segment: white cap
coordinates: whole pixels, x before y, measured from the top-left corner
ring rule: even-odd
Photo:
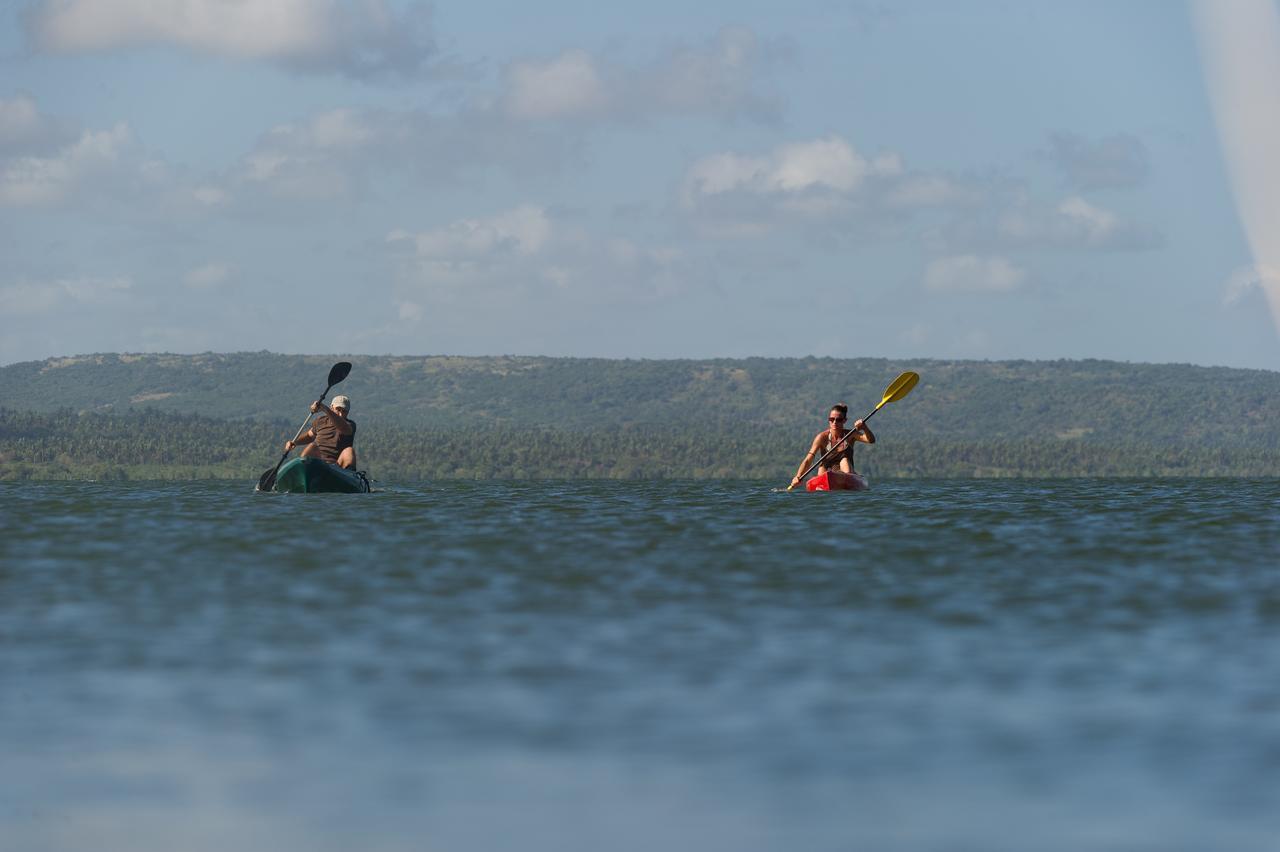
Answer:
[[[350,400],[346,395],[339,395],[334,397],[330,406],[331,409],[341,408],[345,410],[349,411],[351,407]]]

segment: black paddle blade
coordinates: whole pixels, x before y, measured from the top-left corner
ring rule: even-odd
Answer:
[[[261,492],[273,491],[275,485],[278,472],[288,454],[286,452],[273,468],[264,472],[259,480],[255,490]]]
[[[273,491],[278,471],[277,467],[264,472],[260,478],[255,490],[261,492]]]
[[[330,388],[344,380],[349,374],[353,365],[349,362],[338,362],[332,367],[328,377],[328,384]]]

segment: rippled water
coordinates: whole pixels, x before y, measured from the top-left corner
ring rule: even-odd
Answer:
[[[0,485],[0,846],[17,850],[851,850],[1276,850],[1280,837],[1280,481],[880,481],[869,494],[776,494],[769,483],[443,483],[366,495],[252,495],[252,483]]]

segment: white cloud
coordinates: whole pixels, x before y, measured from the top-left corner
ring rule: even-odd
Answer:
[[[215,186],[207,185],[203,185],[195,188],[192,192],[192,197],[199,203],[204,206],[213,207],[225,204],[230,200],[231,196],[226,190]]]
[[[191,270],[184,276],[184,281],[187,287],[198,290],[213,289],[226,282],[233,276],[234,270],[231,266],[221,263],[209,263]]]
[[[536,254],[546,245],[552,234],[552,224],[544,209],[531,205],[524,205],[486,219],[467,219],[459,220],[444,228],[412,234],[402,231],[393,231],[387,238],[388,242],[408,241],[412,243],[418,256],[425,260],[442,263],[467,262],[489,258],[495,255],[513,253],[523,255]]]
[[[752,31],[739,27],[726,29],[702,45],[676,47],[649,64],[629,65],[616,58],[597,56],[583,49],[569,49],[550,59],[517,61],[508,66],[503,76],[504,90],[498,101],[507,115],[522,120],[601,118],[628,122],[666,115],[707,115],[730,119],[774,120],[780,109],[776,101],[756,91],[758,77],[788,51],[775,42],[763,42]]]
[[[485,219],[461,219],[441,228],[414,233],[397,229],[388,234],[386,241],[391,246],[410,246],[413,257],[408,265],[416,282],[433,289],[461,290],[476,286],[523,283],[537,277],[536,260],[553,237],[553,226],[544,209],[531,205],[523,205]]]
[[[1028,205],[1006,212],[997,224],[998,236],[1004,244],[1031,247],[1126,251],[1149,249],[1160,245],[1159,235],[1077,196],[1071,196],[1050,210]]]
[[[910,206],[902,203],[896,211],[887,198],[896,186],[910,177],[897,153],[889,152],[872,157],[863,155],[841,136],[785,143],[763,154],[723,152],[700,158],[687,169],[679,189],[679,203],[704,231],[730,238],[755,238],[787,223],[803,223],[805,227],[822,226],[821,236],[845,240],[860,233],[880,232],[900,226],[901,212]],[[922,192],[911,201],[920,207]]]
[[[277,196],[308,200],[342,197],[352,191],[356,173],[373,166],[379,159],[378,147],[386,141],[384,131],[373,124],[375,113],[364,114],[346,108],[319,113],[301,122],[280,124],[270,129],[242,161],[236,179],[247,184],[262,186]],[[200,199],[203,203],[220,203],[226,200],[224,190],[215,188]]]
[[[19,96],[10,99],[0,98],[0,141],[6,141],[32,133],[40,125],[40,117],[34,101],[26,96]]]
[[[414,322],[425,315],[424,303],[440,298],[461,301],[473,292],[479,300],[502,294],[522,294],[536,298],[550,294],[567,294],[581,301],[605,300],[640,301],[663,297],[683,287],[684,253],[666,246],[646,246],[629,239],[602,237],[555,219],[542,207],[525,204],[488,217],[460,219],[445,226],[413,233],[402,229],[390,232],[385,241],[399,256],[402,288],[396,307],[401,319]]]
[[[53,122],[39,112],[33,99],[23,94],[12,98],[0,98],[0,153],[23,153],[47,144],[54,133]]]
[[[739,155],[731,151],[708,156],[695,163],[689,170],[685,180],[685,202],[693,204],[697,196],[722,194],[743,186],[759,186],[766,183],[770,164],[768,158]]]
[[[314,146],[323,149],[354,149],[366,145],[373,137],[374,133],[355,112],[349,109],[336,109],[321,113],[314,117],[306,129]]]
[[[269,150],[257,150],[245,156],[242,173],[242,177],[249,181],[256,182],[266,182],[272,180],[289,164],[304,162],[302,157]]]
[[[278,199],[312,201],[350,198],[368,191],[377,175],[393,175],[397,183],[420,182],[435,191],[465,179],[480,168],[497,168],[522,177],[559,169],[576,142],[551,129],[514,121],[498,111],[475,111],[468,107],[455,114],[439,115],[423,110],[340,109],[327,111],[273,127],[260,138],[216,188],[234,195],[242,204],[253,204],[263,194]]]
[[[402,321],[413,323],[419,322],[424,317],[424,310],[422,306],[415,302],[396,302],[397,314],[397,318]]]
[[[648,66],[627,66],[575,49],[545,61],[528,61],[508,67],[500,91],[461,99],[454,110],[349,108],[327,110],[269,128],[231,170],[219,176],[190,176],[178,170],[173,204],[206,210],[226,206],[255,207],[265,200],[311,203],[352,199],[372,190],[379,175],[429,184],[434,188],[464,180],[478,169],[499,168],[521,177],[560,170],[582,150],[582,136],[591,121],[633,121],[692,110],[719,116],[742,115],[754,97],[752,82],[778,49],[762,43],[747,31],[723,32],[705,45],[679,49]],[[680,78],[700,75],[737,82],[695,87],[703,94],[681,100],[669,96]],[[43,7],[48,14],[95,15],[99,12],[75,1],[65,8]],[[157,8],[160,21],[169,20],[173,8],[163,2]],[[575,120],[578,132],[567,132],[560,120]],[[251,14],[237,6],[223,11],[229,15]],[[840,181],[838,173],[817,178]],[[124,9],[132,16],[140,6]]]
[[[546,281],[556,288],[561,290],[568,289],[574,282],[576,277],[572,269],[560,266],[550,266],[541,271],[541,278]]]
[[[684,181],[683,197],[687,206],[695,206],[700,198],[739,191],[760,195],[773,195],[818,190],[846,193],[853,192],[867,177],[898,175],[903,167],[896,155],[885,155],[868,161],[843,138],[832,136],[811,141],[783,145],[764,156],[749,156],[728,152],[712,155],[698,161],[689,169]]]
[[[756,81],[762,72],[788,59],[792,49],[783,41],[763,41],[752,31],[744,27],[727,27],[702,46],[678,46],[646,71],[635,76],[630,85],[632,105],[650,103],[656,108],[675,113],[714,113],[727,118],[746,117],[761,121],[774,121],[781,107],[775,100],[755,91]]]
[[[228,196],[224,188],[198,181],[186,168],[175,167],[145,151],[129,125],[121,121],[108,128],[78,128],[70,122],[43,115],[32,98],[21,96],[7,100],[0,99],[0,208],[62,207],[103,202],[114,205],[117,211],[126,209],[160,217],[226,203]]]
[[[274,61],[298,70],[344,73],[355,77],[420,73],[434,50],[428,31],[429,13],[426,4],[416,3],[401,12],[386,0],[109,0],[41,0],[28,13],[28,33],[37,46],[49,52],[78,53],[120,49],[146,45],[167,45],[232,58]]]
[[[775,155],[775,168],[770,180],[777,190],[791,192],[804,190],[814,186],[828,187],[838,191],[849,191],[855,188],[870,170],[870,165],[844,140],[831,137],[810,142],[783,145]]]
[[[284,161],[302,151],[321,152],[343,152],[357,150],[376,140],[378,134],[372,126],[368,117],[349,109],[336,109],[318,113],[300,123],[283,123],[270,129],[258,147],[257,159],[264,161]],[[279,163],[275,162],[267,166],[258,166],[258,177],[263,176],[278,167]]]
[[[889,207],[903,210],[954,207],[971,207],[981,203],[986,194],[980,187],[945,175],[931,174],[906,174],[886,192],[885,201]]]
[[[1269,300],[1272,292],[1280,294],[1280,268],[1257,265],[1242,268],[1235,271],[1226,283],[1223,304],[1229,307],[1239,305],[1255,292],[1263,293]]]
[[[78,278],[39,282],[21,282],[0,288],[0,314],[8,316],[36,316],[76,306],[99,306],[115,301],[132,288],[132,281],[127,278]]]
[[[594,60],[585,50],[570,50],[547,62],[517,62],[507,69],[506,110],[516,117],[530,119],[555,118],[592,112],[605,106],[609,100]]]
[[[1129,134],[1118,134],[1091,141],[1068,131],[1051,134],[1049,156],[1071,185],[1083,190],[1136,187],[1146,180],[1150,171],[1148,152],[1141,140]]]
[[[47,156],[22,156],[0,161],[0,205],[19,206],[47,205],[63,201],[81,185],[111,172],[125,159],[134,145],[134,139],[127,125],[120,123],[108,131],[84,131],[78,140]]]
[[[987,293],[1011,292],[1022,286],[1027,276],[1026,271],[1006,258],[997,256],[958,255],[933,260],[926,267],[924,281],[926,287],[934,292]]]
[[[1102,244],[1117,235],[1123,227],[1122,221],[1116,214],[1091,204],[1079,197],[1070,197],[1059,203],[1057,210],[1062,222],[1072,231],[1080,235],[1087,244]]]

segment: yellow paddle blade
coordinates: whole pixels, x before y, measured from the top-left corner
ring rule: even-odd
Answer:
[[[905,397],[919,381],[919,375],[914,372],[908,371],[901,374],[886,390],[879,407],[887,403],[897,401]]]

